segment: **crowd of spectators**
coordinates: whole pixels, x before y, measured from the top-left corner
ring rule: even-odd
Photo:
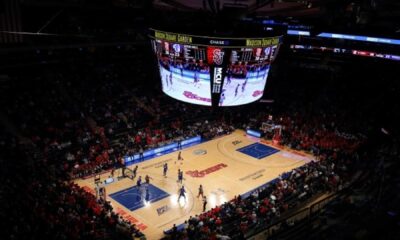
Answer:
[[[353,168],[361,159],[357,149],[367,140],[358,130],[367,124],[346,119],[345,113],[351,112],[354,108],[348,107],[342,112],[337,111],[338,106],[328,109],[318,103],[323,102],[331,103],[329,94],[320,94],[328,99],[318,99],[307,105],[299,106],[297,95],[289,91],[285,104],[278,103],[273,110],[256,105],[224,110],[214,113],[208,108],[178,102],[156,91],[130,81],[131,77],[145,79],[150,77],[144,59],[137,56],[133,63],[125,64],[94,63],[93,58],[86,61],[93,64],[75,64],[39,70],[28,69],[29,76],[23,73],[14,74],[8,90],[13,97],[6,98],[1,114],[2,124],[8,128],[0,142],[2,157],[2,196],[6,193],[13,196],[12,200],[2,205],[7,211],[1,214],[10,220],[3,223],[7,238],[20,239],[30,235],[33,239],[43,238],[76,239],[127,239],[144,236],[138,229],[114,213],[109,203],[96,200],[94,196],[70,182],[71,178],[85,177],[114,167],[124,156],[196,135],[201,135],[203,139],[211,139],[231,132],[237,128],[250,128],[261,129],[263,122],[280,126],[282,130],[265,134],[267,139],[272,139],[289,148],[308,151],[317,156],[318,160],[284,174],[274,182],[257,190],[248,197],[238,197],[207,212],[189,219],[183,232],[172,231],[170,238],[209,239],[226,239],[245,236],[253,228],[274,222],[282,214],[318,193],[339,190],[352,178]],[[19,159],[14,162],[3,159]]]
[[[362,96],[354,95],[337,97],[330,93],[314,94],[319,98],[311,100],[306,91],[298,91],[299,87],[293,86],[273,108],[267,107],[260,111],[260,105],[240,108],[236,111],[225,111],[226,121],[238,128],[264,131],[266,139],[289,148],[312,153],[318,160],[283,175],[274,182],[265,187],[256,190],[254,194],[246,198],[237,197],[230,201],[198,216],[192,217],[183,226],[183,231],[178,231],[176,226],[166,235],[166,239],[241,239],[255,229],[261,226],[265,227],[277,221],[281,214],[291,209],[315,194],[340,190],[350,182],[355,172],[369,160],[366,154],[360,150],[368,141],[367,134],[371,135],[372,124],[370,120],[365,121],[361,112],[354,111],[361,108],[368,113],[368,108],[360,104],[371,103],[371,108],[375,104],[365,100]],[[345,92],[339,84],[334,90]],[[269,129],[264,129],[265,124]]]
[[[171,66],[175,68],[181,69],[181,73],[183,73],[183,70],[191,71],[192,72],[209,73],[210,69],[209,65],[205,62],[202,61],[204,60],[193,60],[189,59],[189,60],[184,59],[180,60],[175,60],[173,61],[167,57],[161,57],[159,61],[160,65],[169,70]]]
[[[2,166],[1,179],[4,184],[1,187],[2,197],[10,197],[10,201],[2,201],[3,212],[1,210],[2,226],[2,239],[105,239],[129,239],[144,236],[137,228],[114,213],[111,206],[108,202],[98,201],[95,196],[73,183],[66,181],[63,172],[45,159],[42,152],[37,150],[29,139],[14,136],[8,132],[2,132],[1,147],[1,162]]]
[[[15,93],[15,97],[7,99],[2,117],[6,117],[9,126],[7,138],[2,140],[2,157],[6,162],[3,174],[7,194],[12,197],[11,201],[4,203],[5,215],[9,221],[4,222],[6,239],[23,239],[27,238],[38,239],[50,238],[54,239],[130,239],[144,235],[133,225],[114,213],[109,203],[98,200],[91,194],[69,181],[74,172],[78,170],[84,174],[88,174],[112,167],[117,160],[118,155],[114,153],[104,132],[104,127],[98,125],[90,114],[90,96],[86,100],[78,103],[77,96],[82,89],[77,88],[76,83],[68,80],[74,76],[67,75],[65,71],[61,71],[57,74],[49,70],[49,75],[39,76],[32,76],[32,82],[21,79],[10,82],[9,91]],[[74,88],[74,92],[68,92]],[[12,159],[18,159],[15,163]]]
[[[125,72],[134,71],[126,65],[122,67],[111,64],[95,68],[87,65],[80,67],[73,65],[69,68],[59,68],[55,71],[44,70],[30,76],[31,81],[27,81],[25,74],[15,74],[15,81],[10,82],[9,91],[15,93],[15,97],[7,99],[3,113],[9,123],[15,131],[11,134],[14,140],[3,146],[11,152],[18,152],[17,147],[27,148],[29,153],[18,158],[29,159],[17,168],[29,166],[15,176],[5,175],[11,189],[10,194],[15,193],[15,200],[6,205],[10,212],[6,215],[12,220],[8,223],[19,227],[8,228],[7,237],[18,239],[22,236],[31,236],[35,238],[56,236],[61,239],[114,239],[117,235],[123,239],[144,236],[137,228],[113,213],[110,204],[96,199],[93,195],[68,181],[77,177],[85,177],[114,167],[124,156],[196,135],[202,135],[205,139],[226,133],[232,130],[229,126],[213,120],[212,114],[205,110],[171,100],[162,95],[151,92],[141,92],[140,86],[130,86],[128,81],[117,82]],[[141,77],[141,69],[137,68],[136,74]],[[22,210],[30,213],[19,217]],[[23,174],[28,169],[33,169],[31,173]],[[39,218],[41,225],[34,224]],[[5,156],[11,158],[17,156]]]
[[[257,63],[240,62],[234,62],[236,63],[229,64],[227,70],[227,75],[228,77],[239,78],[245,78],[249,76],[249,75],[256,76],[261,76],[261,73],[265,71],[268,67],[269,68],[270,64],[269,62]]]
[[[327,191],[334,191],[343,188],[346,179],[341,177],[349,173],[348,169],[342,164],[332,159],[328,159],[317,162],[312,162],[282,175],[278,179],[271,183],[254,191],[250,196],[243,198],[239,195],[232,200],[220,206],[217,206],[209,211],[189,218],[182,232],[173,229],[167,238],[174,239],[229,239],[230,237],[236,239],[244,239],[247,233],[252,229],[261,226],[267,226],[280,218],[281,214],[299,205],[305,200],[319,193]]]
[[[322,116],[310,117],[308,123],[296,113],[277,116],[271,116],[269,112],[258,112],[254,114],[250,112],[248,116],[255,115],[250,121],[241,126],[240,119],[234,119],[239,121],[235,124],[245,128],[251,128],[260,130],[263,122],[273,126],[279,125],[283,130],[279,131],[272,131],[264,137],[268,140],[277,139],[279,144],[294,149],[311,152],[315,155],[318,161],[313,161],[290,172],[282,174],[279,178],[269,184],[254,191],[250,196],[243,198],[239,195],[232,200],[207,212],[191,218],[185,223],[183,231],[178,231],[176,226],[166,235],[165,239],[243,239],[253,229],[269,225],[279,220],[281,214],[300,205],[304,201],[318,194],[340,190],[351,181],[354,171],[353,171],[359,160],[358,150],[360,145],[365,141],[365,137],[348,134],[341,134],[333,125],[327,127]],[[273,121],[274,117],[278,120]]]
[[[21,135],[28,137],[32,145],[42,153],[43,162],[35,167],[42,169],[54,169],[54,174],[39,174],[41,177],[31,179],[26,192],[34,202],[29,204],[36,206],[33,216],[43,219],[44,224],[48,221],[60,223],[42,234],[59,235],[63,238],[77,238],[87,233],[88,238],[101,239],[122,232],[117,230],[124,229],[125,237],[130,235],[141,236],[140,231],[133,226],[125,226],[120,217],[112,213],[109,204],[97,201],[92,195],[75,185],[63,182],[62,178],[83,177],[112,168],[119,160],[125,156],[190,136],[200,135],[205,139],[209,139],[232,132],[235,128],[222,118],[209,119],[210,115],[207,111],[181,103],[170,101],[162,95],[147,96],[138,94],[139,90],[134,88],[127,91],[128,87],[119,85],[114,80],[119,77],[113,65],[102,69],[96,85],[90,80],[79,82],[79,79],[86,79],[89,75],[71,76],[64,72],[38,79],[34,86],[14,86],[19,89],[30,89],[29,94],[20,94],[14,104],[10,104],[7,110],[11,119],[20,126]],[[323,190],[335,189],[341,186],[345,166],[339,165],[342,158],[333,150],[347,146],[355,140],[344,140],[336,136],[332,128],[311,129],[299,118],[293,115],[293,119],[283,117],[279,124],[285,126],[282,136],[282,143],[290,147],[309,151],[315,147],[332,150],[329,155],[316,152],[328,160],[310,164],[289,174],[276,183],[258,191],[246,199],[238,198],[209,212],[190,220],[186,233],[192,238],[210,236],[214,234],[244,235],[249,228],[261,223],[270,222],[286,209],[293,206],[289,200],[305,198]],[[31,232],[28,222],[26,229],[15,229],[14,234]],[[228,233],[224,226],[237,226]],[[40,89],[44,84],[49,91],[43,93]],[[58,216],[67,216],[58,220]],[[214,221],[220,223],[215,226]],[[90,218],[90,224],[86,224]]]

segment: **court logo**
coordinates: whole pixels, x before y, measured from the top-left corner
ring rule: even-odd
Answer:
[[[213,62],[217,65],[221,65],[223,62],[224,53],[220,48],[217,48],[213,49]]]
[[[216,165],[200,171],[196,170],[192,171],[186,171],[185,173],[190,176],[194,178],[201,178],[205,176],[206,175],[210,174],[219,170],[223,168],[225,168],[228,166],[225,164],[221,163]]]
[[[215,83],[216,84],[221,84],[222,78],[222,69],[221,67],[217,67],[216,66],[214,75]]]
[[[198,150],[194,150],[193,153],[195,155],[203,155],[207,154],[207,151],[203,149],[196,149]]]
[[[178,44],[173,44],[173,48],[176,53],[180,53],[181,49],[180,45]]]
[[[213,89],[212,93],[220,93],[220,91],[222,80],[222,67],[216,67],[214,68],[214,72]]]
[[[257,90],[253,92],[252,96],[255,97],[256,97],[263,94],[263,91]]]
[[[252,178],[254,180],[263,176],[263,174],[261,173],[265,172],[265,169],[260,169],[262,170],[259,170],[250,174],[247,175],[239,179],[240,181],[244,181],[250,178]]]
[[[229,192],[230,191],[225,190],[221,188],[219,188],[210,192],[212,193],[210,194],[213,194],[217,196],[223,195]]]
[[[155,167],[153,168],[159,168],[163,167],[164,164],[172,160],[171,158],[164,160],[160,162],[152,164],[145,166],[144,166],[140,169],[146,169],[151,168]]]
[[[184,91],[183,94],[186,98],[200,100],[198,101],[211,102],[211,100],[212,99],[208,98],[201,97],[189,91]]]
[[[164,205],[166,206],[163,206],[159,208],[157,208],[157,211],[158,215],[161,215],[168,211],[170,209],[168,205]]]
[[[140,221],[129,214],[124,210],[118,207],[116,209],[116,213],[122,217],[124,219],[132,224],[134,224],[140,230],[144,230],[148,227],[146,225],[140,222]]]
[[[232,142],[233,145],[237,145],[243,142],[239,140],[236,140]]]

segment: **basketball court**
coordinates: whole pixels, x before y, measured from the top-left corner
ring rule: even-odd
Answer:
[[[314,159],[312,155],[288,149],[283,149],[249,136],[246,136],[245,132],[238,130],[231,134],[186,148],[182,150],[183,161],[177,161],[178,152],[177,151],[135,164],[128,166],[131,170],[136,164],[138,167],[136,179],[124,178],[118,181],[115,175],[115,181],[105,185],[107,198],[112,204],[115,211],[131,222],[136,224],[146,235],[148,239],[160,239],[163,235],[163,231],[171,228],[174,224],[179,225],[190,217],[202,212],[203,204],[201,197],[197,198],[199,185],[202,184],[208,201],[207,210],[232,199],[238,194],[245,195],[257,188],[275,179],[283,173],[303,165]],[[86,179],[81,179],[74,181],[88,191],[94,193],[94,177]],[[182,198],[178,201],[178,191],[181,185],[178,181],[178,169],[182,170],[184,174],[183,184],[186,190],[186,199]],[[143,183],[139,189],[136,185],[137,176],[142,176],[143,181],[146,174],[151,177],[150,184]],[[163,164],[168,163],[168,170],[167,177],[163,176]],[[105,173],[100,178],[104,181],[110,173]],[[121,171],[116,171],[117,176]]]

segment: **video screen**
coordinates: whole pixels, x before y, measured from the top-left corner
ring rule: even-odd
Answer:
[[[186,45],[159,40],[153,40],[153,47],[157,55],[160,75],[162,83],[162,91],[169,96],[178,100],[194,104],[209,106],[211,106],[210,66],[207,64],[206,51],[206,47],[195,46],[191,45]]]
[[[264,48],[250,48],[232,49],[229,63],[227,67],[223,85],[219,102],[219,106],[234,106],[241,105],[253,102],[259,99],[263,96],[264,90],[266,84],[271,62],[277,49],[277,45]]]
[[[261,38],[224,38],[181,34],[150,29],[149,34],[153,50],[156,56],[163,92],[174,99],[189,103],[207,106],[236,106],[250,103],[259,100],[263,96],[271,64],[278,53],[281,37],[277,36]]]

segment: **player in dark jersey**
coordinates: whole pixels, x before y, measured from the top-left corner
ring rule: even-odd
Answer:
[[[138,166],[137,164],[133,170],[133,179],[136,177],[137,173]]]
[[[163,168],[163,176],[166,177],[168,176],[166,176],[167,174],[168,168],[168,164],[166,163],[164,163]]]
[[[186,201],[186,195],[185,194],[186,192],[184,186],[182,186],[179,190],[179,194],[178,201],[179,203],[180,198],[183,197],[184,197]]]
[[[141,186],[141,182],[142,180],[140,175],[137,181],[137,187],[140,188]]]
[[[206,210],[207,203],[207,199],[206,196],[203,196],[203,212],[207,211]]]
[[[204,197],[204,192],[203,187],[200,183],[199,190],[197,197],[198,199],[200,195],[203,197]]]
[[[181,155],[181,151],[179,151],[178,156],[178,160],[184,160]]]
[[[152,179],[150,176],[146,175],[145,178],[145,182],[146,184],[150,184],[150,179]]]
[[[172,87],[173,82],[172,81],[172,71],[169,76],[169,80]]]
[[[199,84],[198,83],[200,82],[200,79],[197,71],[195,71],[194,74],[194,84],[195,86]]]
[[[145,197],[145,201],[148,202],[149,202],[150,196],[149,190],[147,186],[146,188]]]
[[[237,96],[238,92],[238,90],[240,85],[239,83],[236,87],[235,92],[235,98]]]
[[[223,104],[224,99],[225,101],[225,93],[226,89],[222,89],[222,90],[219,102],[219,106],[222,106]]]
[[[229,85],[231,83],[231,79],[232,71],[229,69],[228,68],[227,75],[227,80],[226,85]]]
[[[242,85],[242,94],[245,90],[245,88],[247,84],[248,80],[248,79],[247,77],[245,81]]]
[[[179,168],[178,170],[178,181],[177,182],[182,184],[183,182],[183,170],[182,172]]]

